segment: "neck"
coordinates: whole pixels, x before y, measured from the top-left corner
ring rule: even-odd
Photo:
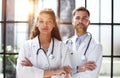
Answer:
[[[47,52],[50,44],[51,39],[51,35],[44,35],[40,34],[39,37],[39,38],[41,45],[45,51],[46,52]]]
[[[81,29],[80,29],[76,31],[76,35],[79,36],[80,36],[87,33],[87,32]]]
[[[51,39],[51,35],[44,35],[40,34],[39,37],[41,39],[39,39],[42,45],[43,42],[44,43],[50,43]]]

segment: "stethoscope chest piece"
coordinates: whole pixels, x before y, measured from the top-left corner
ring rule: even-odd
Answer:
[[[49,57],[50,59],[54,59],[55,58],[53,54],[50,54]]]
[[[85,55],[82,55],[81,58],[81,60],[86,60],[86,59]]]

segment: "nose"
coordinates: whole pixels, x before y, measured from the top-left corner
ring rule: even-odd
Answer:
[[[80,23],[84,20],[80,18],[79,20],[79,24]]]
[[[47,22],[42,23],[45,25],[43,26],[47,26]]]
[[[82,23],[82,20],[80,19],[76,21],[76,24],[78,24]]]

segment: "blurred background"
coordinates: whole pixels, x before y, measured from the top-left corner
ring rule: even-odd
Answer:
[[[100,42],[103,46],[103,59],[102,66],[100,72],[99,78],[120,78],[120,4],[120,0],[0,0],[0,78],[17,78],[16,75],[16,68],[15,70],[16,64],[16,60],[18,56],[20,46],[27,40],[29,39],[29,37],[30,31],[34,21],[35,17],[39,11],[43,8],[52,8],[55,12],[58,19],[59,17],[60,24],[59,28],[63,40],[64,40],[74,35],[74,31],[71,24],[72,15],[71,14],[74,8],[81,6],[83,6],[87,8],[90,12],[91,16],[90,17],[91,23],[87,31],[92,33],[94,38]]]

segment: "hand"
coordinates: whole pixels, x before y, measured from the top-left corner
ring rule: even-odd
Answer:
[[[65,78],[68,78],[70,73],[72,76],[72,68],[69,66],[63,66],[65,67],[55,70],[54,71],[54,75],[60,75],[64,74],[65,76]]]
[[[63,67],[66,72],[65,77],[65,78],[69,78],[69,73],[72,77],[72,68],[69,66],[65,66]]]
[[[21,61],[21,65],[24,66],[33,66],[33,65],[29,59],[25,57],[25,59]]]
[[[65,74],[66,73],[64,69],[65,68],[61,68],[53,71],[55,72],[52,74],[57,75]]]
[[[83,65],[78,67],[77,72],[83,72],[87,70],[90,70],[91,71],[95,69],[96,67],[96,66],[95,62],[90,61],[88,62]]]

